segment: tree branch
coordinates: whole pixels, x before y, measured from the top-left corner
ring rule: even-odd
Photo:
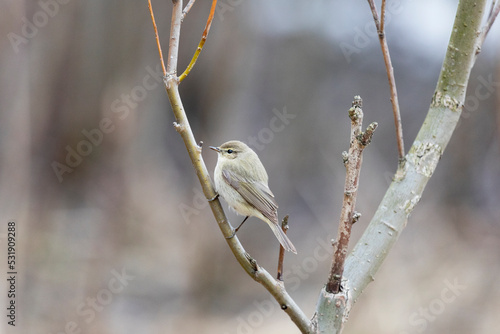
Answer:
[[[381,18],[380,22],[377,10],[373,0],[368,0],[377,30],[382,51],[387,74],[390,88],[391,101],[395,125],[397,142],[399,161],[399,166],[401,169],[404,164],[405,154],[403,134],[401,118],[398,97],[393,68],[385,33],[385,14],[386,0],[382,1],[381,14]]]
[[[408,218],[419,201],[426,185],[433,173],[448,143],[459,120],[462,111],[471,70],[474,64],[476,50],[480,39],[476,33],[480,28],[481,20],[484,12],[486,0],[460,0],[453,29],[446,55],[432,102],[425,120],[406,158],[407,162],[404,173],[393,180],[370,224],[346,262],[345,275],[353,286],[353,299],[357,298],[368,283],[372,281],[375,274],[392,246],[405,226]]]
[[[341,281],[350,238],[352,225],[359,219],[360,214],[355,212],[355,208],[362,160],[362,154],[365,147],[370,143],[373,133],[377,126],[377,123],[372,123],[369,127],[366,132],[362,132],[362,125],[363,117],[361,97],[355,95],[352,106],[349,110],[349,117],[351,120],[351,128],[349,152],[343,154],[344,164],[346,168],[346,176],[344,190],[344,195],[336,243],[334,245],[333,261],[330,273],[326,287],[326,292],[335,294],[340,292],[341,288]]]
[[[489,13],[487,21],[481,32],[481,38],[478,45],[482,46],[486,37],[490,30],[496,18],[500,12],[500,2],[494,1],[492,1],[491,6],[490,13]]]
[[[279,281],[283,281],[283,265],[285,253],[285,251],[284,247],[280,244],[279,256],[278,260],[277,279]],[[288,229],[288,222],[289,216],[285,215],[282,221],[281,227],[285,235]]]
[[[445,149],[460,118],[464,103],[467,86],[480,39],[479,31],[487,0],[461,0],[459,3],[451,37],[436,89],[426,118],[407,156],[404,170],[397,174],[390,186],[369,225],[351,253],[346,260],[344,275],[345,281],[343,294],[346,299],[344,308],[334,308],[329,306],[337,295],[329,294],[324,288],[319,298],[317,306],[317,314],[329,309],[331,314],[318,320],[318,328],[330,333],[340,333],[341,329],[334,319],[346,319],[352,305],[371,281],[407,223],[408,218],[421,198],[424,188],[431,177]]]
[[[162,50],[160,42],[156,23],[151,3],[151,0],[148,0],[148,6],[154,30],[156,43],[157,43],[157,46],[159,53],[160,62],[162,67],[163,74],[165,77],[167,72],[166,70],[164,62]]]
[[[196,0],[189,0],[188,4],[185,7],[182,12],[182,20],[184,20],[184,19],[194,4]]]
[[[379,30],[384,33],[385,31],[385,14],[386,0],[382,0],[381,9],[381,18]],[[374,7],[375,9],[375,6]]]
[[[311,322],[286,291],[283,283],[276,280],[246,252],[236,236],[231,237],[233,230],[226,217],[215,190],[201,153],[201,147],[198,146],[188,120],[178,89],[180,81],[176,74],[179,41],[182,16],[182,0],[173,0],[173,7],[168,57],[165,80],[165,87],[176,120],[174,127],[180,135],[183,140],[192,163],[210,207],[220,229],[234,256],[248,275],[265,287],[276,300],[284,311],[303,333],[312,333]],[[153,22],[154,16],[150,8]]]
[[[311,322],[286,291],[283,283],[276,280],[246,252],[236,236],[232,237],[232,228],[227,219],[215,191],[201,154],[201,148],[197,145],[182,104],[178,89],[178,82],[174,79],[167,83],[167,92],[176,120],[176,129],[180,134],[185,144],[206,198],[209,202],[213,214],[233,254],[237,260],[250,277],[264,286],[268,291],[276,300],[284,312],[288,314],[291,319],[303,333],[311,333]]]

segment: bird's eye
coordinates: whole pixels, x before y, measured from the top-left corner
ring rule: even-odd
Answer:
[[[227,152],[228,153],[230,154],[234,152],[232,149],[228,149]]]

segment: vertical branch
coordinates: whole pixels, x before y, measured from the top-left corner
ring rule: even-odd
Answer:
[[[148,0],[148,6],[154,30],[156,43],[157,43],[157,46],[159,53],[160,62],[162,67],[164,77],[165,76],[166,76],[167,71],[166,70],[164,62],[162,50],[159,38],[157,27],[155,20],[153,11],[151,3],[151,0]]]
[[[382,0],[381,11],[380,31],[384,32],[385,30],[385,14],[386,0]]]
[[[362,132],[362,122],[363,118],[362,105],[362,101],[359,96],[355,96],[352,106],[349,110],[349,116],[351,120],[351,128],[349,153],[343,152],[344,163],[346,170],[346,174],[343,203],[340,219],[337,238],[334,248],[333,262],[326,286],[326,292],[335,294],[341,291],[341,281],[350,238],[352,225],[359,219],[360,214],[355,211],[356,200],[359,181],[359,177],[362,161],[362,153],[365,147],[370,143],[373,133],[377,127],[377,123],[372,123],[365,132]]]
[[[283,266],[285,251],[284,247],[280,244],[279,256],[278,260],[277,279],[277,280],[282,281],[283,281]],[[281,227],[285,235],[288,229],[288,222],[289,216],[287,215],[283,218],[282,222]]]
[[[179,47],[180,33],[182,18],[182,0],[172,0],[173,5],[170,31],[169,46],[167,62],[166,74],[167,78],[167,86],[169,80],[174,78],[177,82],[177,67]]]
[[[393,68],[388,46],[385,33],[385,9],[386,1],[382,0],[381,17],[382,17],[380,21],[376,7],[373,0],[368,0],[377,30],[382,51],[387,74],[390,88],[390,93],[396,132],[399,161],[399,167],[404,163],[405,155],[403,134],[399,103]]]

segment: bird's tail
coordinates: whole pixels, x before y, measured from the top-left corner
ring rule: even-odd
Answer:
[[[297,252],[294,246],[278,224],[274,223],[269,223],[268,221],[268,224],[271,228],[276,237],[284,248],[285,250],[290,251],[296,254],[297,254]]]

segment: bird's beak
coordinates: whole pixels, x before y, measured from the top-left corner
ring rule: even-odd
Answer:
[[[219,153],[221,152],[220,148],[219,147],[209,146],[209,148]]]

